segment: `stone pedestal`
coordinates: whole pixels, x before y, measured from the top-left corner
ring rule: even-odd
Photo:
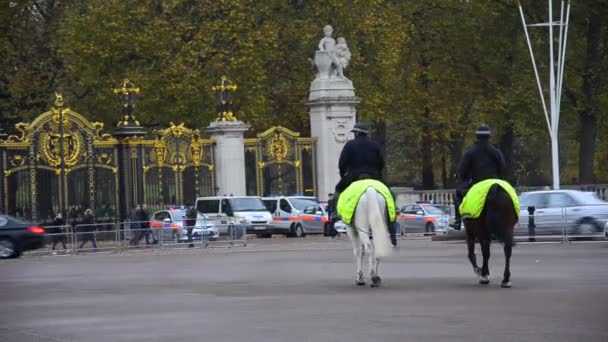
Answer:
[[[215,162],[216,195],[229,195],[242,196],[246,195],[245,161],[244,144],[244,133],[251,127],[240,121],[219,121],[211,123],[207,128],[207,131],[215,142],[214,152]]]
[[[343,147],[350,136],[349,132],[356,122],[356,106],[361,100],[355,96],[353,84],[349,79],[332,76],[326,64],[331,64],[331,58],[323,51],[316,51],[315,62],[319,70],[319,74],[311,83],[309,94],[309,100],[305,103],[309,108],[311,131],[311,136],[317,138],[316,166],[317,170],[318,190],[317,196],[321,200],[327,200],[327,195],[334,190],[335,186],[340,179],[338,165],[339,156]]]

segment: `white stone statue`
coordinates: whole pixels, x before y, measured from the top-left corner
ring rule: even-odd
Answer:
[[[325,36],[319,43],[319,49],[316,54],[314,62],[319,71],[318,77],[323,78],[333,78],[335,77],[344,78],[343,70],[347,67],[351,57],[351,54],[346,43],[346,40],[342,37],[338,38],[338,42],[332,37],[333,29],[329,24],[323,28]]]

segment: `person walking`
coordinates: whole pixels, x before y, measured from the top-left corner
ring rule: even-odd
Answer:
[[[461,229],[462,220],[459,209],[461,203],[469,188],[481,181],[488,179],[502,179],[506,168],[504,158],[501,150],[490,143],[491,131],[489,125],[483,124],[476,129],[476,142],[466,150],[459,168],[458,177],[459,183],[454,197],[455,213],[455,221],[452,227],[457,230]]]
[[[335,222],[334,218],[337,214],[336,211],[336,207],[333,193],[329,193],[328,196],[327,206],[328,222],[329,227],[328,232],[329,236],[333,239],[334,239],[340,236],[340,234],[335,228]]]
[[[197,218],[197,209],[192,206],[191,202],[187,202],[186,204],[186,208],[187,208],[185,220],[184,222],[186,226],[187,231],[187,235],[189,246],[187,247],[191,248],[194,247],[192,236],[192,232],[194,227],[195,227]]]
[[[79,227],[84,234],[82,234],[82,239],[79,248],[82,249],[87,241],[91,241],[93,248],[97,248],[95,231],[96,229],[95,225],[95,220],[92,209],[87,208],[84,213],[82,223]]]
[[[52,222],[52,227],[49,229],[47,229],[47,233],[51,234],[52,250],[55,251],[56,245],[60,242],[64,250],[67,250],[66,243],[66,237],[64,234],[65,225],[65,221],[61,213],[58,213],[55,217]],[[57,254],[54,251],[53,254]]]

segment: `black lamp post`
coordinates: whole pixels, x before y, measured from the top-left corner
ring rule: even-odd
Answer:
[[[59,126],[59,134],[60,164],[59,193],[60,197],[59,204],[59,212],[65,217],[66,213],[65,211],[67,204],[65,201],[65,176],[66,172],[65,167],[64,132],[64,127],[63,110],[64,104],[62,94],[56,92],[55,95],[56,98],[54,104],[58,110]]]
[[[140,126],[139,122],[135,119],[134,112],[134,107],[137,100],[137,97],[140,91],[140,88],[136,87],[130,80],[125,78],[123,81],[123,84],[122,88],[114,89],[114,93],[117,95],[120,95],[120,100],[123,106],[123,115],[122,119],[117,126]]]
[[[128,150],[131,147],[127,144],[122,143],[118,145],[119,156],[117,166],[120,171],[119,180],[119,207],[121,220],[125,219],[129,209],[140,202],[143,197],[143,187],[142,183],[143,175],[143,167],[141,157],[143,150],[141,145],[137,145],[137,154],[140,158],[130,158]],[[134,109],[140,89],[133,84],[129,79],[125,78],[121,87],[113,90],[114,94],[118,96],[123,108],[122,111],[122,118],[118,123],[113,135],[121,142],[125,142],[134,137],[143,137],[147,132],[136,119],[134,113]]]
[[[217,97],[220,103],[218,107],[218,117],[215,121],[236,121],[236,117],[235,117],[231,107],[234,98],[234,94],[237,89],[237,85],[233,84],[226,76],[222,76],[220,80],[217,85],[211,87],[212,91],[216,92]]]

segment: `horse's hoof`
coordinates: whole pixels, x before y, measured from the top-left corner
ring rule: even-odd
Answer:
[[[362,286],[366,285],[366,282],[364,281],[357,281],[354,283],[358,286]]]
[[[372,287],[379,287],[381,284],[381,278],[378,276],[373,276],[371,280],[372,280],[372,283],[369,285]]]
[[[501,284],[501,287],[504,288],[511,288],[512,286],[511,282],[509,281],[505,282],[504,280]]]
[[[489,278],[486,276],[481,276],[479,280],[479,284],[484,285],[488,285],[490,282]]]

